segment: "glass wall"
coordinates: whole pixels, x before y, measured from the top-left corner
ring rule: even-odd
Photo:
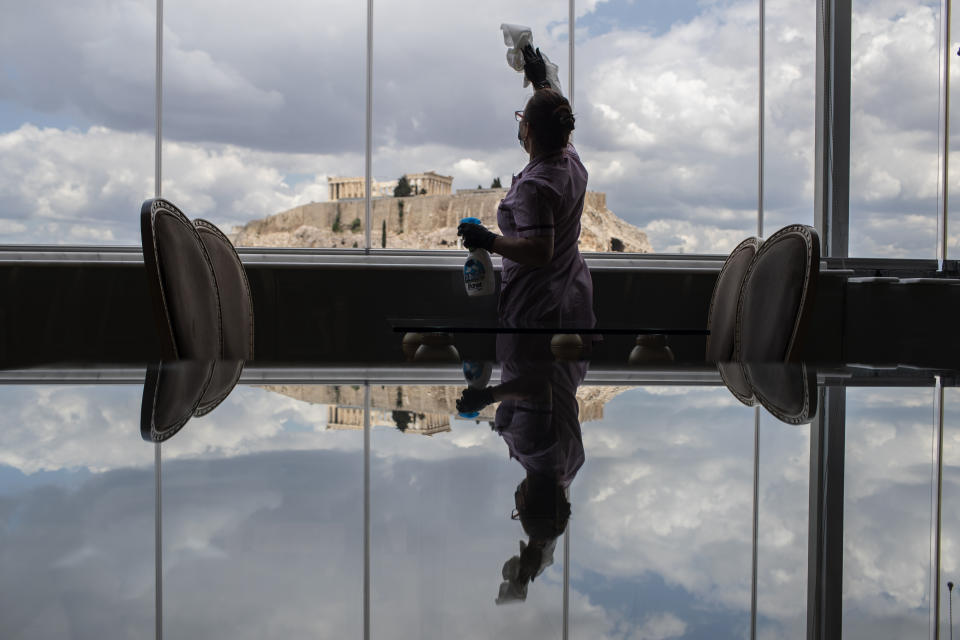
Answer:
[[[210,218],[239,245],[364,249],[368,230],[371,248],[438,249],[455,247],[454,223],[462,212],[476,213],[491,223],[502,189],[527,160],[515,141],[516,125],[511,116],[531,93],[505,63],[500,21],[532,26],[535,42],[559,67],[561,83],[569,93],[568,2],[489,5],[481,18],[460,3],[419,0],[413,3],[374,3],[373,40],[368,43],[364,0],[283,0],[278,4],[167,1],[164,11],[163,193],[193,217]],[[723,253],[758,227],[759,0],[663,0],[575,2],[575,143],[590,173],[581,249],[674,253]],[[68,6],[48,1],[10,8],[0,29],[3,72],[0,80],[0,244],[139,244],[137,205],[153,193],[155,1],[85,0]],[[850,255],[894,258],[935,256],[937,231],[940,2],[933,0],[857,0],[853,3],[850,193]],[[815,6],[802,0],[765,3],[765,235],[788,223],[812,223],[816,28]],[[365,230],[366,46],[373,50],[372,224]]]

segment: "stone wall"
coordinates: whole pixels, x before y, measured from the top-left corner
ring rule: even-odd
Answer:
[[[371,201],[372,227],[371,232],[374,247],[379,247],[384,220],[388,237],[387,248],[437,249],[455,245],[457,224],[463,217],[476,217],[493,230],[498,230],[496,215],[498,206],[507,189],[485,189],[476,191],[460,191],[455,194],[414,196],[401,198],[376,198]],[[231,238],[237,246],[327,247],[363,245],[363,233],[350,233],[353,220],[364,221],[365,205],[363,199],[305,204],[251,223],[234,230]],[[617,238],[623,243],[625,251],[645,253],[652,251],[645,233],[614,215],[606,206],[606,195],[601,192],[587,192],[582,221],[581,251],[610,251],[612,238]],[[341,232],[333,232],[333,226],[339,216]]]

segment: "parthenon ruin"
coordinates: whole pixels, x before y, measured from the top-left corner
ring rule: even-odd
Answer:
[[[443,195],[452,193],[453,177],[440,175],[432,171],[423,173],[411,174],[405,174],[415,194],[425,192],[424,195]],[[363,198],[365,190],[365,177],[328,177],[329,201],[335,201],[345,199]],[[392,181],[371,181],[372,197],[391,197],[399,181]]]

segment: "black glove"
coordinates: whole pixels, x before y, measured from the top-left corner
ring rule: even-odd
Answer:
[[[471,223],[460,223],[458,227],[458,235],[463,237],[464,246],[471,251],[475,248],[480,248],[491,252],[494,241],[499,236],[489,230],[481,224]]]
[[[459,413],[469,413],[478,412],[494,402],[492,387],[487,387],[483,389],[476,389],[468,386],[461,394],[461,398],[456,401],[456,407]]]
[[[538,47],[535,51],[529,43],[521,49],[524,59],[524,72],[527,79],[534,85],[535,89],[551,88],[546,76],[546,65]]]

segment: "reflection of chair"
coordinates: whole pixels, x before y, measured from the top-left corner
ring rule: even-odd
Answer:
[[[143,203],[141,210],[141,232],[144,260],[160,343],[161,356],[164,360],[179,359],[198,359],[207,360],[221,358],[223,351],[221,329],[220,306],[213,264],[200,236],[185,215],[170,202],[160,199],[152,199]]]
[[[141,435],[146,441],[162,442],[172,437],[185,425],[194,414],[210,382],[214,361],[183,360],[174,362],[162,362],[148,367],[144,384],[141,411]]]
[[[754,406],[758,403],[779,420],[789,424],[802,424],[810,422],[817,415],[818,399],[815,370],[808,370],[805,364],[728,362],[718,364],[721,376],[729,391],[740,401],[748,406]]]
[[[219,360],[214,361],[209,383],[202,395],[194,413],[195,417],[201,417],[213,411],[230,393],[238,382],[243,369],[244,360]]]
[[[223,358],[230,360],[252,360],[254,356],[254,322],[252,297],[249,283],[244,269],[235,249],[226,236],[211,223],[201,219],[196,219],[194,225],[211,260],[216,279],[222,327]]]
[[[736,322],[738,301],[742,282],[752,260],[757,253],[760,244],[757,238],[751,236],[735,247],[726,260],[719,274],[712,294],[707,323],[709,334],[707,338],[706,357],[707,362],[723,362],[731,360],[734,351]]]
[[[818,235],[813,228],[803,225],[791,225],[779,230],[764,242],[749,265],[743,279],[737,306],[733,359],[742,362],[794,362],[799,360],[818,280],[820,256]]]
[[[194,416],[199,417],[209,414],[228,396],[238,382],[243,366],[243,361],[209,360],[181,360],[172,362],[160,362],[148,367],[144,383],[141,411],[141,436],[147,441],[162,442],[172,438]]]

